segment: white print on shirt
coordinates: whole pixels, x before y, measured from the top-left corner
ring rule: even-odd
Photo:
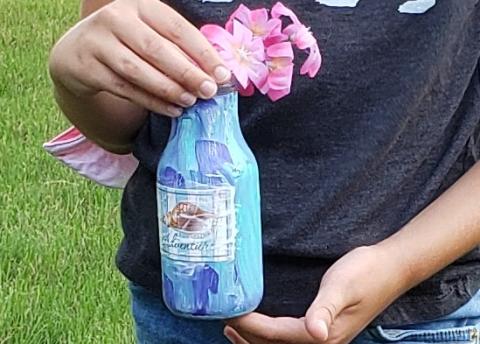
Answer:
[[[324,5],[334,7],[356,7],[356,6],[360,0],[316,0],[316,2],[317,2]]]
[[[406,2],[400,6],[398,10],[402,13],[419,14],[424,13],[426,12],[436,4],[436,0],[412,0]]]
[[[406,2],[399,6],[398,10],[400,13],[417,14],[425,13],[436,4],[436,0],[411,0]],[[360,0],[314,0],[317,2],[324,5],[332,7],[356,7]]]
[[[398,10],[400,13],[415,14],[421,14],[426,12],[436,4],[436,0],[409,0],[399,6]],[[332,7],[356,7],[360,0],[314,0],[320,4]],[[231,2],[235,0],[201,0],[202,2],[225,3]]]

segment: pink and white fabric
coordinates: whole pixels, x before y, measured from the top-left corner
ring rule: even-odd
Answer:
[[[43,145],[44,149],[57,159],[81,175],[96,182],[101,185],[114,188],[124,188],[126,184],[138,166],[138,161],[132,154],[124,155],[115,154],[107,151],[86,138],[78,129],[72,127],[67,130]]]

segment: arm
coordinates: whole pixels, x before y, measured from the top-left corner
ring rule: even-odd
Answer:
[[[480,244],[480,163],[477,163],[454,185],[411,221],[401,230],[377,246],[389,254],[402,271],[404,289],[410,289],[467,253]],[[408,256],[404,252],[409,252]]]
[[[101,92],[94,95],[80,96],[71,92],[60,83],[54,81],[55,87],[55,98],[62,111],[70,121],[74,125],[87,137],[103,148],[111,152],[118,154],[125,154],[131,152],[131,144],[137,132],[145,120],[147,113],[144,108],[135,104],[128,100],[116,96],[107,92]]]
[[[345,343],[350,340],[396,299],[409,290],[466,254],[480,244],[480,163],[477,163],[452,186],[395,234],[376,245],[349,253],[333,266],[322,282],[319,294],[307,313],[306,327],[312,337],[323,339],[328,337],[345,339],[345,335],[341,335],[336,331],[348,329]],[[343,275],[347,271],[346,285],[341,283],[340,291],[335,291],[335,278]],[[338,309],[334,312],[336,317],[332,324],[325,313],[331,309],[330,299]],[[354,269],[358,267],[357,274],[347,269]],[[318,324],[323,321],[326,326]],[[354,326],[348,326],[347,322]],[[344,294],[339,296],[339,292]]]
[[[116,153],[129,153],[132,141],[145,119],[148,109],[172,117],[180,115],[183,107],[192,106],[197,97],[208,99],[216,93],[216,82],[225,82],[231,76],[215,50],[195,27],[171,8],[157,0],[82,0],[82,20],[65,34],[53,48],[49,62],[50,74],[55,86],[55,97],[61,109],[69,119],[84,135],[104,148]]]
[[[299,319],[283,317],[273,318],[255,313],[230,321],[224,332],[233,343],[263,344],[280,342],[284,343],[307,344],[319,343],[338,344],[348,343],[362,331],[368,324],[401,295],[470,251],[480,244],[480,163],[477,163],[448,190],[395,234],[376,245],[358,248],[348,253],[333,265],[323,277],[318,294],[306,314],[305,318]]]

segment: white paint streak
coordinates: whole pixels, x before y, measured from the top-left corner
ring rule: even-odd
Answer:
[[[327,6],[338,7],[356,7],[358,3],[361,0],[314,0],[319,3]]]
[[[400,13],[419,14],[424,13],[426,12],[436,4],[436,0],[410,0],[400,5],[399,9],[398,9]]]

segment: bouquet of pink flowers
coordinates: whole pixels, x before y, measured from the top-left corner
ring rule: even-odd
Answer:
[[[308,52],[308,56],[300,69],[300,74],[307,75],[312,78],[318,73],[321,63],[321,57],[317,42],[307,26],[301,23],[295,14],[281,3],[277,2],[272,8],[270,13],[264,8],[251,10],[242,4],[231,15],[224,28],[218,25],[208,24],[202,27],[201,31],[219,52],[226,64],[231,70],[239,85],[240,95],[252,95],[257,88],[262,94],[267,94],[271,100],[275,101],[290,93],[293,71],[294,47],[300,50]],[[287,17],[291,23],[283,28],[282,17]]]

